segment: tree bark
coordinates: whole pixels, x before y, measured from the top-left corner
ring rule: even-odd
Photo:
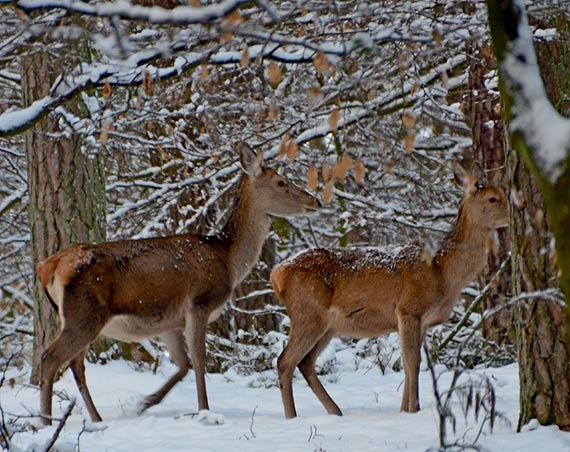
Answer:
[[[570,212],[568,207],[570,203],[570,157],[566,158],[566,163],[559,177],[552,181],[536,159],[537,152],[528,136],[529,130],[514,129],[510,135],[512,150],[508,154],[509,191],[511,202],[511,244],[514,294],[560,287],[565,295],[567,306],[570,301]],[[520,406],[519,429],[533,417],[543,424],[555,424],[565,430],[570,430],[570,342],[568,334],[570,308],[555,304],[541,297],[537,297],[518,309],[516,324],[520,379]],[[495,2],[487,1],[494,51],[499,64],[502,81],[501,88],[507,122],[523,112],[516,109],[526,108],[524,86],[511,79],[503,64],[513,41],[528,39],[519,34],[525,12],[521,5],[510,2]],[[558,35],[556,40],[535,44],[547,94],[552,103],[560,111],[569,92],[568,84],[558,82],[566,79],[570,65],[570,57],[565,50],[569,27],[561,13],[562,27],[557,24]],[[534,69],[530,56],[517,54],[517,60],[526,65],[527,77],[533,77]],[[557,244],[552,248],[553,236]]]
[[[83,142],[80,136],[60,127],[60,117],[56,114],[51,114],[24,133],[28,174],[29,210],[31,231],[32,257],[34,266],[48,256],[74,243],[83,242],[97,242],[105,239],[105,206],[104,179],[99,157],[87,155],[82,148]],[[56,76],[64,72],[65,66],[73,63],[70,56],[49,48],[49,43],[46,39],[42,49],[21,59],[21,78],[24,106],[28,106],[35,101],[48,95]],[[34,308],[34,347],[32,383],[38,384],[39,366],[42,352],[53,340],[58,327],[55,312],[37,283],[36,288],[36,302]],[[64,106],[78,115],[79,109],[76,101],[70,101]]]
[[[503,124],[502,110],[498,93],[492,89],[488,89],[487,85],[492,71],[496,70],[496,65],[488,42],[472,41],[468,48],[469,57],[468,86],[468,92],[465,102],[465,117],[472,130],[473,150],[473,159],[481,164],[486,171],[489,177],[495,184],[503,185],[505,172],[506,139]],[[496,315],[485,321],[483,325],[483,335],[497,344],[512,344],[514,340],[509,337],[509,333],[512,329],[511,314],[506,310],[502,310]],[[496,253],[490,253],[488,261],[488,271],[479,277],[480,287],[485,287],[507,257],[509,250],[509,237],[507,228],[498,230],[499,248]],[[482,303],[482,311],[493,309],[502,304],[511,291],[511,282],[509,277],[504,277],[492,290]]]

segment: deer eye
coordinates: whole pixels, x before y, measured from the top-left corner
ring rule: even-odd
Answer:
[[[490,203],[494,203],[497,202],[497,198],[493,197],[492,196],[489,200]]]
[[[280,180],[277,182],[277,186],[279,187],[283,187],[286,186],[286,182],[282,181],[284,180]]]

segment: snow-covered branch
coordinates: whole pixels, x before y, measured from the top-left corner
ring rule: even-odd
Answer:
[[[528,148],[533,154],[539,167],[548,177],[553,184],[563,170],[563,162],[570,157],[570,120],[561,116],[552,105],[547,96],[540,73],[533,43],[533,37],[530,29],[525,11],[525,1],[515,0],[513,4],[515,10],[519,17],[516,32],[507,47],[507,52],[501,66],[506,88],[512,93],[513,99],[512,117],[510,125],[511,133],[519,133],[523,135]]]
[[[157,6],[148,7],[140,5],[134,5],[130,2],[120,0],[112,2],[98,2],[90,3],[72,0],[30,0],[10,1],[2,0],[1,3],[13,4],[26,11],[57,9],[62,9],[72,13],[103,18],[109,18],[118,17],[123,19],[142,20],[157,24],[191,24],[206,23],[226,16],[244,5],[252,3],[252,0],[224,0],[218,3],[201,7],[181,6],[170,9]]]

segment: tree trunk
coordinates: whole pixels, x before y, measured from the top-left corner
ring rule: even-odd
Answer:
[[[468,92],[465,103],[465,117],[472,130],[473,150],[473,159],[481,163],[491,180],[498,185],[502,185],[504,181],[505,151],[506,146],[500,97],[496,91],[486,87],[492,71],[496,70],[496,65],[488,42],[472,41],[467,49],[470,57],[468,87]],[[512,344],[513,339],[509,338],[509,333],[512,329],[511,314],[506,310],[502,310],[496,315],[485,321],[483,325],[483,336],[498,344]],[[488,263],[488,271],[479,278],[481,288],[485,286],[497,271],[503,261],[507,258],[509,250],[508,229],[498,229],[500,247],[496,253],[490,253]],[[483,302],[482,307],[484,311],[495,308],[503,303],[505,298],[509,296],[511,285],[510,278],[505,276],[492,290]]]
[[[516,310],[516,324],[520,381],[520,407],[519,428],[535,417],[541,424],[555,424],[566,430],[570,429],[570,344],[565,343],[565,315],[563,307],[537,298]],[[551,251],[552,234],[549,228],[549,214],[546,210],[543,197],[531,173],[518,153],[511,151],[508,158],[510,190],[514,193],[515,205],[512,209],[511,236],[513,271],[513,288],[516,295],[523,293],[558,287],[557,270],[554,260],[556,255]],[[567,82],[570,69],[570,56],[565,50],[565,43],[570,35],[566,33],[559,41],[540,42],[535,45],[542,75],[549,98],[554,105],[560,109],[570,93]]]
[[[25,133],[25,143],[28,172],[29,210],[31,231],[32,257],[34,266],[48,256],[74,243],[83,242],[96,242],[104,240],[105,198],[102,167],[97,156],[87,156],[81,148],[83,144],[80,135],[67,131],[63,132],[59,124],[59,116],[52,113]],[[21,81],[25,107],[47,95],[57,75],[65,72],[65,66],[73,63],[69,55],[43,49],[22,58],[21,67]],[[36,303],[34,310],[34,349],[32,383],[38,383],[39,365],[42,352],[52,341],[57,330],[55,311],[37,285]],[[64,107],[78,114],[77,103],[72,100]]]

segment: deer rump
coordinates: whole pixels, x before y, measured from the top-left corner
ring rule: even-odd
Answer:
[[[38,266],[39,278],[51,302],[60,314],[60,322],[64,323],[66,318],[75,318],[77,313],[68,312],[75,309],[95,313],[103,313],[102,317],[109,319],[99,334],[114,339],[126,342],[136,342],[159,335],[165,331],[185,328],[184,312],[192,308],[191,304],[203,302],[206,293],[220,300],[229,297],[231,288],[223,283],[230,280],[227,266],[208,238],[188,234],[173,237],[118,241],[96,245],[77,245],[47,259]],[[217,275],[216,293],[212,294],[211,275]],[[66,293],[80,302],[65,304]],[[216,320],[220,313],[215,310],[209,317],[209,323]],[[164,246],[167,240],[172,246]]]

